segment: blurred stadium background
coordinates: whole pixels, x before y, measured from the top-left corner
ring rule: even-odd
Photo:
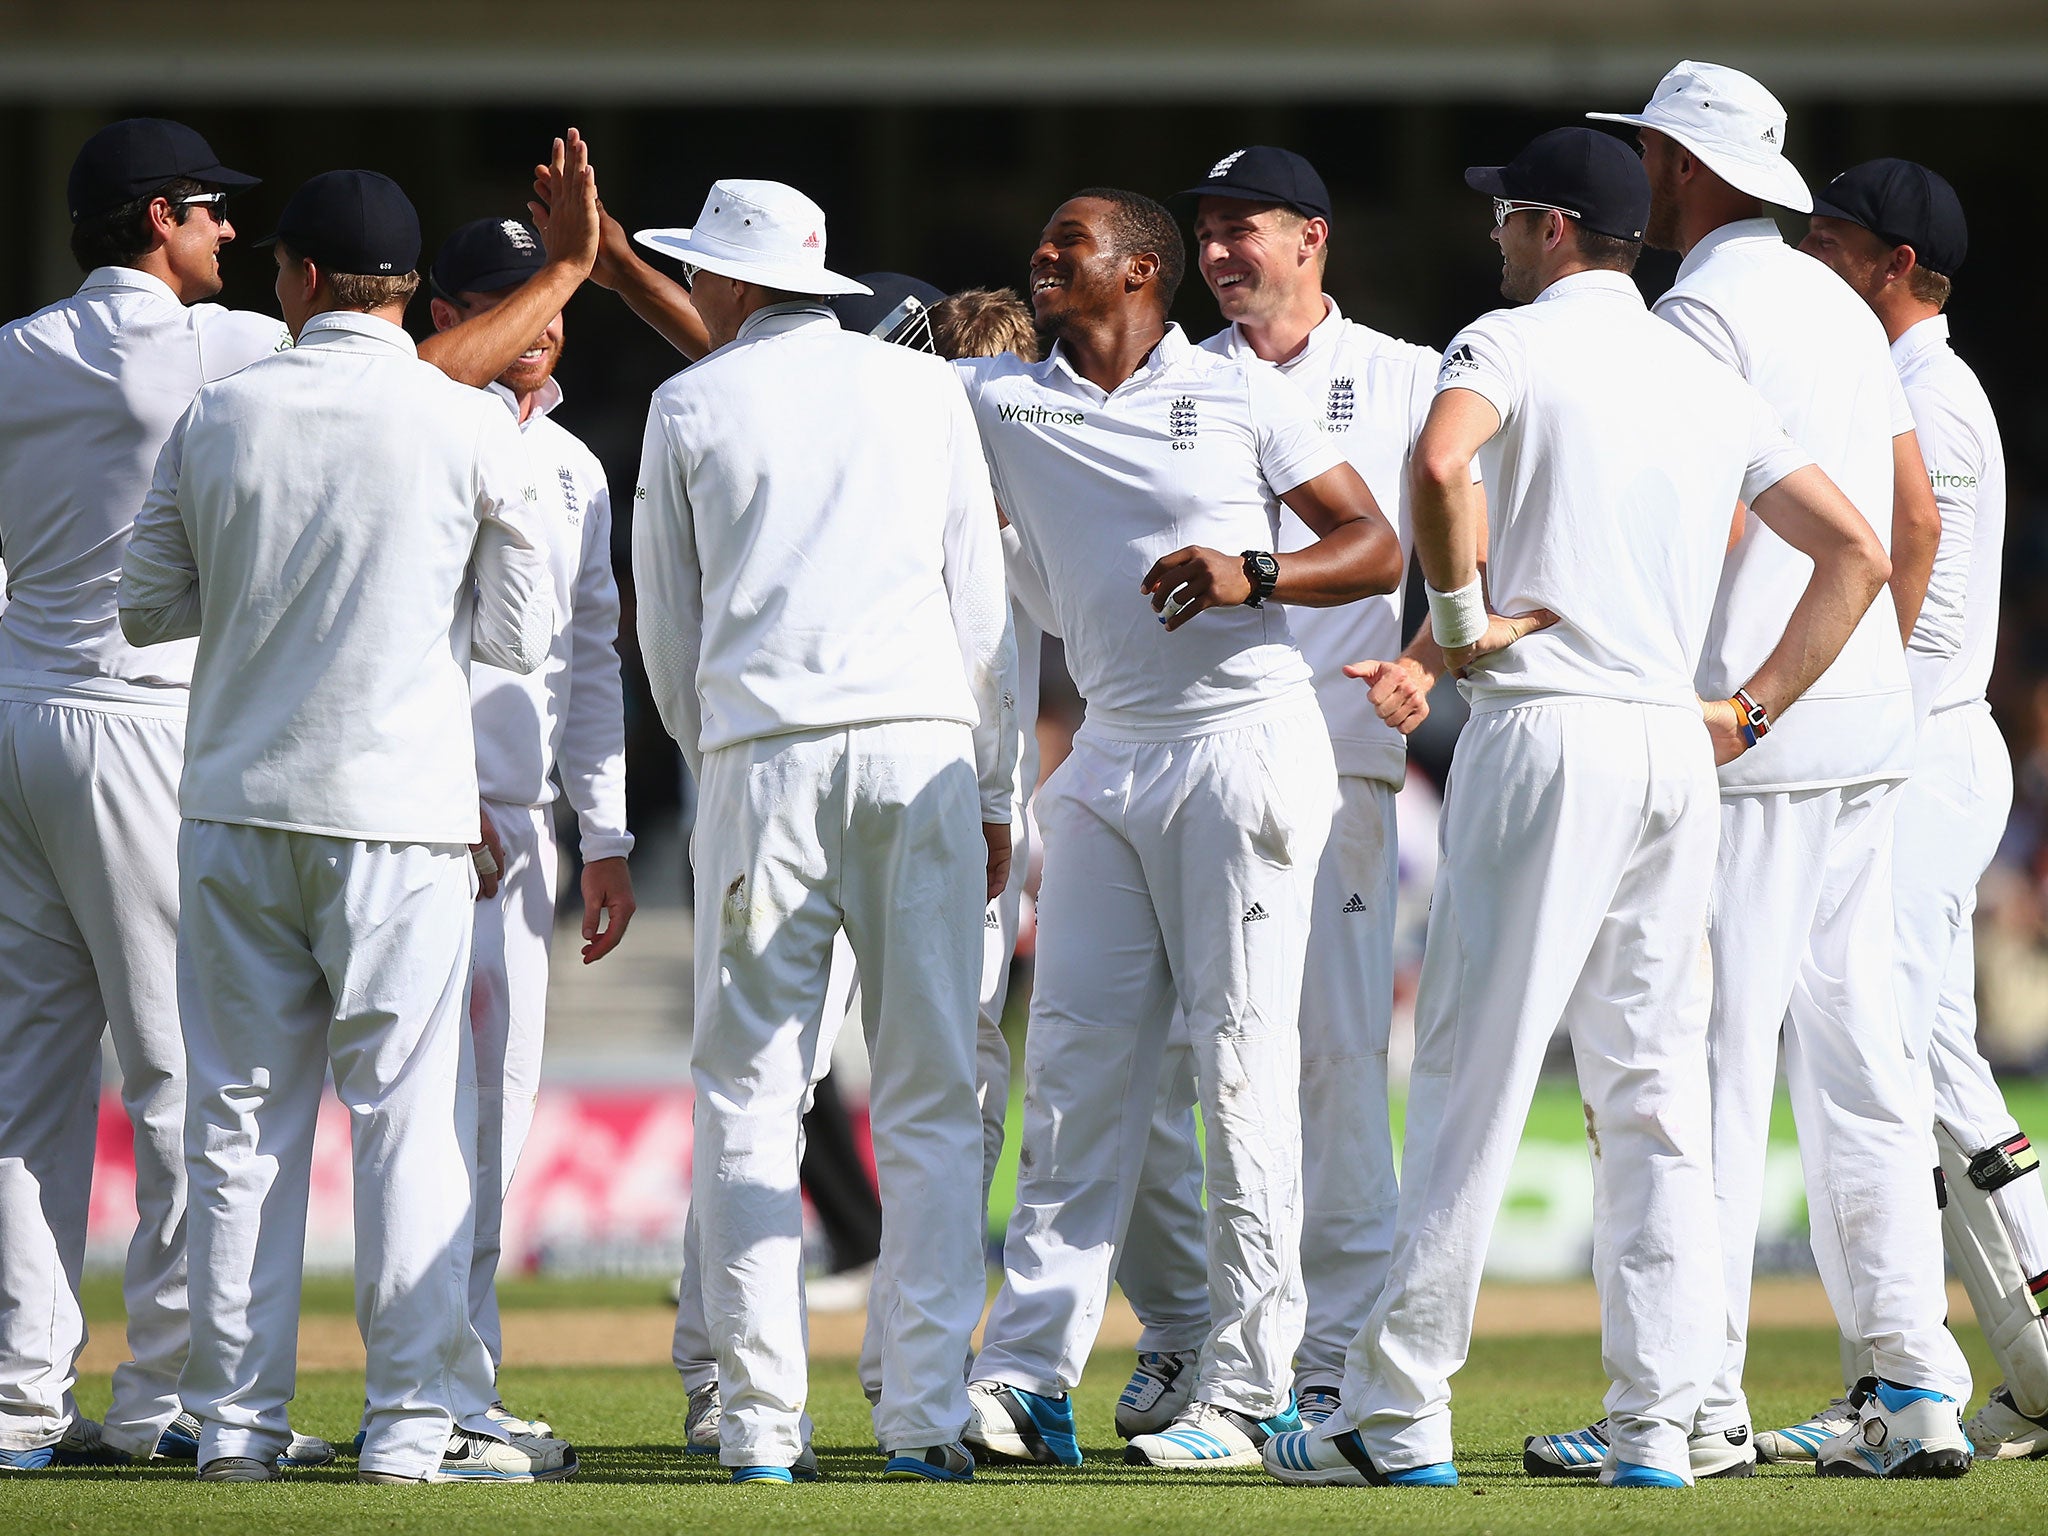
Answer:
[[[1018,282],[1042,217],[1073,187],[1108,182],[1168,194],[1234,146],[1271,141],[1308,153],[1330,182],[1338,215],[1328,285],[1348,311],[1382,329],[1434,345],[1497,300],[1486,209],[1459,174],[1590,108],[1634,109],[1677,58],[1708,58],[1753,71],[1790,107],[1790,155],[1816,186],[1855,161],[1891,153],[1927,161],[1956,183],[1973,228],[1952,311],[1956,346],[1983,376],[2003,423],[2012,479],[2004,615],[1993,700],[2018,768],[2019,802],[1984,893],[1979,935],[1984,1042],[2014,1076],[2048,1070],[2048,408],[2048,317],[2039,277],[2048,230],[2038,135],[2048,100],[2048,7],[2035,0],[1730,0],[1711,8],[1660,0],[1426,0],[1046,0],[1027,6],[971,0],[759,0],[738,7],[693,0],[461,0],[297,8],[249,0],[0,0],[0,126],[16,166],[0,258],[0,313],[20,315],[75,287],[62,190],[72,154],[89,131],[120,115],[172,114],[204,131],[227,162],[267,178],[232,210],[244,240],[264,233],[289,189],[320,169],[362,165],[396,175],[420,205],[429,245],[463,220],[520,211],[531,164],[571,122],[589,136],[605,202],[630,227],[687,222],[716,175],[791,180],[826,207],[835,267],[908,270],[945,288]],[[507,1262],[550,1271],[672,1271],[688,1177],[689,934],[685,788],[678,758],[639,691],[629,694],[630,788],[643,910],[622,950],[590,973],[560,944],[543,1106],[508,1220]],[[589,289],[570,306],[561,420],[596,449],[621,493],[632,484],[648,393],[681,361],[608,295]],[[1532,1277],[1583,1274],[1590,1243],[1590,1184],[1565,1057],[1533,1123],[1493,1254],[1496,1273]],[[1460,713],[1449,695],[1416,751],[1403,828],[1415,912],[1426,898],[1434,804]],[[101,1135],[94,1258],[117,1260],[134,1213],[125,1193],[125,1126],[113,1101]],[[310,1240],[316,1265],[348,1264],[345,1117],[334,1109]],[[1796,1156],[1787,1145],[1773,1161],[1766,1263],[1807,1263]],[[245,245],[228,253],[226,303],[269,310],[269,262]],[[1049,772],[1079,715],[1058,665],[1049,665],[1043,735]],[[628,612],[620,647],[636,691],[625,493],[614,541]],[[1191,279],[1176,314],[1196,337],[1217,325],[1206,290]],[[1675,259],[1651,254],[1639,275],[1652,294],[1669,282]],[[2048,1094],[2026,1091],[2019,1118],[2042,1130]],[[1028,990],[1028,933],[1011,1015]],[[862,1063],[840,1066],[857,1104]]]

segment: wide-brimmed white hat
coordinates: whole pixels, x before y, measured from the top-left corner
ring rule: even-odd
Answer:
[[[649,229],[636,232],[635,241],[650,249],[729,278],[805,295],[869,294],[870,288],[825,268],[825,216],[817,204],[792,187],[773,181],[736,179],[714,182],[694,227]]]
[[[1783,156],[1788,114],[1778,100],[1755,79],[1736,70],[1710,63],[1682,61],[1661,79],[1648,106],[1638,114],[1588,113],[1590,119],[1627,123],[1656,130],[1677,141],[1735,189],[1797,212],[1812,212],[1812,196],[1798,170]]]

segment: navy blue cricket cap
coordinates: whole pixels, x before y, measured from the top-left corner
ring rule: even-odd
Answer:
[[[1571,211],[1584,229],[1624,240],[1641,241],[1650,208],[1651,193],[1646,170],[1638,153],[1620,138],[1595,129],[1570,125],[1537,136],[1507,165],[1469,167],[1464,174],[1468,187],[1510,201],[1536,203]]]
[[[1320,175],[1306,158],[1290,150],[1269,146],[1248,146],[1224,155],[1210,167],[1204,181],[1175,195],[1176,200],[1192,200],[1211,195],[1284,205],[1303,215],[1328,220],[1331,215],[1330,196]]]
[[[1894,246],[1912,246],[1919,265],[1941,276],[1953,276],[1967,253],[1967,225],[1960,200],[1950,183],[1929,168],[1904,159],[1882,158],[1862,163],[1843,172],[1814,197],[1814,214],[1847,220],[1871,231]]]
[[[546,255],[539,234],[531,224],[516,218],[487,218],[466,223],[442,241],[429,275],[435,291],[449,300],[464,292],[491,293],[518,286],[540,271],[546,265]]]
[[[227,191],[256,186],[260,179],[225,167],[203,137],[185,124],[158,118],[130,118],[111,123],[88,137],[76,156],[67,181],[67,204],[72,222],[107,213],[181,178],[201,182]]]
[[[398,276],[415,270],[422,243],[417,212],[397,182],[379,173],[361,170],[335,170],[317,175],[300,186],[291,196],[280,215],[276,231],[257,244],[283,243],[293,255],[330,271],[371,276]]]

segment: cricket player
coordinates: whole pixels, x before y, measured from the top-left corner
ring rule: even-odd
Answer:
[[[466,664],[472,655],[524,674],[543,666],[554,642],[554,606],[531,462],[504,405],[421,364],[399,320],[417,282],[418,218],[399,186],[374,172],[333,171],[309,180],[285,204],[275,238],[279,305],[297,346],[202,389],[169,438],[124,558],[118,595],[124,635],[143,646],[198,636],[181,803],[179,1001],[187,1047],[192,1343],[180,1394],[201,1425],[199,1477],[214,1481],[270,1480],[294,1388],[304,1225],[316,1113],[328,1067],[352,1120],[358,1320],[367,1353],[362,1482],[551,1480],[574,1475],[575,1453],[559,1439],[509,1438],[487,1415],[494,1398],[490,1357],[469,1321],[468,1272],[474,1224],[475,1105],[465,1021],[480,820]]]
[[[1346,1354],[1383,1282],[1398,1195],[1387,1110],[1386,1060],[1392,1017],[1397,855],[1393,796],[1405,778],[1405,738],[1379,718],[1368,691],[1342,672],[1358,658],[1393,655],[1400,646],[1402,592],[1333,608],[1300,611],[1289,620],[1310,667],[1337,759],[1339,798],[1318,874],[1301,998],[1303,1170],[1302,1276],[1307,1300],[1305,1332],[1294,1362],[1294,1385],[1303,1422],[1319,1422],[1337,1407]],[[1407,457],[1433,398],[1440,355],[1347,319],[1321,285],[1330,236],[1330,202],[1323,180],[1306,159],[1285,149],[1254,145],[1223,156],[1183,198],[1194,200],[1197,264],[1228,325],[1203,345],[1212,352],[1273,364],[1320,410],[1322,428],[1342,449],[1393,523],[1406,567],[1409,543]],[[1192,1357],[1142,1358],[1130,1391],[1152,1399],[1148,1417],[1171,1416],[1175,1387],[1149,1393],[1141,1376],[1193,1385]],[[1128,1295],[1138,1266],[1200,1271],[1171,1250],[1199,1243],[1198,1224],[1157,1245],[1132,1246],[1119,1269]],[[1282,513],[1280,549],[1312,543],[1314,534],[1291,513]],[[1176,1198],[1180,1185],[1140,1188],[1139,1205]],[[1135,1404],[1119,1414],[1120,1430],[1153,1427]]]
[[[825,268],[825,216],[809,198],[779,182],[719,181],[692,229],[643,231],[635,238],[682,260],[714,351],[658,390],[649,418],[633,537],[641,642],[656,703],[699,778],[695,1189],[702,1290],[721,1386],[720,1455],[736,1482],[789,1481],[814,1470],[807,1439],[797,1128],[819,1050],[832,941],[843,926],[865,978],[863,1022],[872,1042],[871,1116],[884,1211],[881,1266],[897,1277],[873,1422],[891,1477],[967,1481],[974,1464],[959,1438],[969,1415],[960,1367],[983,1299],[973,1034],[984,904],[1008,879],[1014,664],[989,480],[958,387],[938,360],[843,331],[822,298],[861,286]]]
[[[1269,1441],[1264,1462],[1281,1481],[1412,1486],[1454,1485],[1448,1380],[1465,1362],[1488,1239],[1548,1044],[1561,1020],[1572,1040],[1593,1154],[1603,1359],[1613,1379],[1602,1483],[1632,1487],[1689,1486],[1688,1437],[1717,1356],[1714,1229],[1703,1220],[1713,1182],[1706,1088],[1709,979],[1701,951],[1716,840],[1716,758],[1740,760],[1736,705],[1692,692],[1737,499],[1812,561],[1792,614],[1736,696],[1782,715],[1847,640],[1889,572],[1875,534],[1739,377],[1649,315],[1631,278],[1651,200],[1643,165],[1621,140],[1575,126],[1538,136],[1509,165],[1468,169],[1466,183],[1493,196],[1504,296],[1525,306],[1487,314],[1453,339],[1412,465],[1414,537],[1427,584],[1433,635],[1463,677],[1473,713],[1458,743],[1420,991],[1400,1206],[1389,1278],[1349,1356],[1342,1406],[1320,1426]],[[1485,502],[1470,481],[1473,454],[1485,455]]]
[[[971,1444],[1007,1458],[1079,1464],[1069,1392],[1080,1379],[1125,1238],[1158,1096],[1160,1054],[1176,999],[1188,1022],[1208,1136],[1210,1326],[1193,1399],[1170,1427],[1132,1440],[1127,1458],[1140,1465],[1198,1468],[1253,1464],[1270,1434],[1295,1424],[1290,1363],[1301,1332],[1298,1005],[1314,878],[1336,793],[1329,735],[1281,605],[1330,606],[1389,591],[1400,578],[1400,545],[1364,485],[1299,395],[1269,368],[1195,349],[1165,317],[1186,260],[1173,218],[1152,200],[1114,188],[1078,192],[1053,214],[1030,261],[1030,292],[1038,323],[1058,338],[1044,364],[1005,358],[961,364],[1003,508],[1045,590],[1088,712],[1072,753],[1039,793],[1045,847],[1018,1198],[1005,1245],[1005,1276],[973,1368]],[[1275,553],[1282,502],[1320,537],[1301,550]]]
[[[281,321],[203,302],[220,290],[219,251],[235,238],[225,199],[256,179],[225,167],[199,134],[168,119],[126,119],[96,132],[79,151],[68,185],[73,251],[87,275],[78,293],[0,331],[0,530],[14,593],[0,624],[0,949],[8,982],[0,991],[0,1464],[27,1470],[91,1452],[101,1431],[69,1402],[84,1326],[78,1303],[99,1087],[99,1038],[111,1029],[135,1141],[137,1217],[124,1286],[132,1361],[117,1369],[105,1445],[114,1457],[196,1456],[198,1424],[180,1409],[175,1386],[186,1352],[185,1052],[175,997],[177,796],[193,650],[189,643],[136,649],[120,633],[114,592],[122,553],[166,437],[199,388],[291,344]],[[423,354],[470,382],[483,383],[528,340],[493,319],[438,338]],[[550,248],[547,268],[507,307],[509,319],[574,291],[590,262],[574,245],[590,232],[570,218]],[[332,1455],[323,1442],[295,1436],[290,1459],[316,1463]]]
[[[519,424],[536,490],[534,509],[545,526],[557,628],[545,664],[525,676],[481,661],[472,667],[470,684],[483,815],[494,837],[501,870],[497,893],[476,906],[469,1007],[477,1101],[477,1216],[470,1279],[470,1316],[497,1369],[504,1357],[495,1290],[504,1202],[534,1113],[539,1082],[559,867],[554,822],[557,774],[580,827],[583,963],[599,961],[618,945],[634,912],[625,806],[624,716],[617,637],[620,602],[611,563],[611,506],[602,466],[586,446],[552,419],[564,396],[553,376],[565,339],[558,312],[487,390]],[[519,220],[486,218],[461,226],[444,241],[431,270],[433,325],[442,333],[501,304],[541,270],[547,257],[536,229]],[[533,1433],[534,1423],[511,1416],[498,1401],[489,1413],[512,1433]]]
[[[2048,1448],[2048,1215],[2035,1152],[2010,1113],[1976,1041],[1973,919],[1977,885],[2004,829],[2012,797],[2011,759],[1984,697],[1995,648],[2005,515],[2005,469],[1998,425],[1975,373],[1951,349],[1944,309],[1967,248],[1967,220],[1952,186],[1936,172],[1913,162],[1881,158],[1844,171],[1819,194],[1803,249],[1830,267],[1872,308],[1888,335],[1941,513],[1940,542],[1926,599],[1906,648],[1920,730],[1913,773],[1899,791],[1893,882],[1899,1015],[1916,1067],[1929,1075],[1945,1244],[2005,1378],[1967,1429],[1978,1455],[2035,1456]],[[1808,1424],[1758,1435],[1759,1456],[1768,1460],[1812,1459],[1822,1439],[1854,1423],[1854,1405],[1843,1398]]]
[[[1693,1431],[1693,1472],[1737,1476],[1756,1459],[1742,1377],[1752,1269],[1781,1033],[1807,1186],[1815,1257],[1845,1338],[1876,1358],[1859,1425],[1819,1451],[1824,1475],[1951,1476],[1967,1471],[1970,1452],[1958,1414],[1971,1389],[1968,1367],[1948,1330],[1937,1213],[1926,1200],[1929,1117],[1904,1046],[1893,991],[1892,843],[1900,783],[1911,769],[1915,719],[1901,636],[1915,626],[1938,539],[1938,512],[1882,326],[1846,285],[1784,244],[1765,204],[1810,210],[1812,197],[1784,153],[1786,112],[1762,85],[1733,69],[1684,61],[1666,75],[1643,113],[1591,115],[1637,126],[1654,194],[1647,243],[1683,254],[1676,282],[1654,311],[1749,379],[1894,553],[1890,586],[1787,722],[1762,699],[1747,722],[1760,744],[1721,768],[1721,834],[1709,928],[1714,980],[1710,1046],[1715,1184],[1724,1271],[1726,1353]],[[1732,544],[1698,676],[1701,697],[1727,697],[1751,674],[1806,581],[1807,563],[1769,528],[1745,517]],[[1603,1428],[1530,1438],[1524,1464],[1536,1474],[1579,1471],[1602,1458]]]

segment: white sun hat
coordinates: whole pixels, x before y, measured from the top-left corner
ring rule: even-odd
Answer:
[[[1783,154],[1788,115],[1779,101],[1755,79],[1729,67],[1687,60],[1679,63],[1661,79],[1648,106],[1640,114],[1587,113],[1591,119],[1631,124],[1656,130],[1681,144],[1736,190],[1799,212],[1812,212],[1812,196],[1801,175]]]
[[[773,181],[734,179],[715,182],[694,227],[641,230],[634,235],[636,243],[696,267],[734,279],[804,295],[869,294],[870,288],[825,268],[825,216],[817,204],[792,187]]]

